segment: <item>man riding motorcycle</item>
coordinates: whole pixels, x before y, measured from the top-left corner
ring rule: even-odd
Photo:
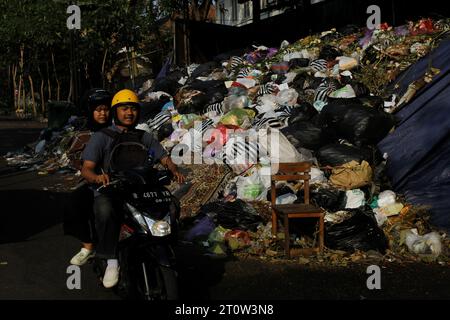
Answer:
[[[113,124],[109,127],[94,134],[82,154],[83,164],[81,171],[82,176],[91,184],[100,184],[107,186],[110,182],[110,165],[112,153],[115,149],[115,134],[120,138],[130,135],[138,136],[141,142],[147,149],[147,153],[155,162],[159,161],[172,173],[179,183],[184,183],[184,176],[180,173],[168,154],[156,139],[151,134],[135,129],[139,116],[140,108],[139,99],[133,91],[125,89],[116,93],[112,100],[111,110],[113,114]],[[117,200],[107,194],[102,194],[96,191],[94,195],[94,205],[95,223],[98,236],[97,257],[107,259],[107,265],[103,279],[103,287],[110,288],[117,284],[119,279],[119,265],[117,257],[117,251],[121,222],[121,210],[117,209],[118,205]],[[133,155],[122,154],[117,157],[123,159],[127,157],[132,167],[134,159]]]

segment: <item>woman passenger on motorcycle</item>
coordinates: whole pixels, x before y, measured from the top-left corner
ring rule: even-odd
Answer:
[[[84,181],[71,195],[71,205],[68,214],[65,215],[64,228],[65,233],[73,236],[81,241],[81,250],[70,259],[71,264],[80,266],[86,263],[89,259],[95,255],[93,240],[94,233],[93,222],[93,192]],[[72,166],[81,171],[81,153],[88,142],[93,133],[110,125],[111,121],[110,116],[110,108],[112,96],[108,91],[96,88],[88,91],[84,96],[82,100],[82,105],[87,114],[87,130],[80,131],[74,139],[76,147],[69,150],[69,157],[72,161]]]
[[[94,210],[96,231],[98,236],[98,242],[96,246],[96,253],[97,257],[107,260],[107,265],[103,279],[103,284],[105,288],[110,288],[116,285],[119,279],[119,263],[117,257],[117,247],[119,239],[121,219],[121,211],[116,209],[118,204],[118,199],[114,199],[109,195],[96,192],[94,196]],[[110,159],[111,146],[114,140],[113,138],[104,132],[97,132],[91,139],[82,154],[83,164],[81,172],[82,176],[90,183],[100,185],[108,185],[110,181],[110,177],[104,159]],[[113,118],[113,124],[107,128],[112,132],[123,133],[136,130],[135,127],[139,119],[140,105],[137,95],[131,90],[125,89],[116,93],[112,100],[111,111]],[[179,172],[177,167],[172,161],[169,155],[154,136],[148,132],[144,132],[141,139],[142,143],[148,151],[147,153],[152,155],[154,162],[160,161],[166,167],[171,171],[179,183],[184,183],[184,176]]]

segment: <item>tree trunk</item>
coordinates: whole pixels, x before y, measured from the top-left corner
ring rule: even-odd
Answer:
[[[40,76],[40,91],[41,109],[42,115],[46,114],[45,113],[45,105],[44,88],[44,78],[39,65],[38,63],[38,72]]]
[[[34,117],[36,118],[37,116],[36,104],[35,103],[34,90],[33,81],[31,75],[28,76],[29,79],[31,91],[31,100],[33,112]]]
[[[48,101],[50,101],[52,99],[51,88],[50,76],[49,71],[49,66],[47,61],[46,63],[46,67],[47,75],[46,73],[47,79],[47,83],[48,97]]]
[[[101,72],[102,76],[102,80],[103,88],[105,88],[105,72],[104,74],[105,68],[106,59],[107,57],[108,49],[106,49],[104,55],[103,59]]]
[[[202,21],[206,21],[208,17],[209,12],[210,10],[211,0],[206,0],[202,3],[201,7],[202,7],[204,11],[203,13],[203,17]]]
[[[18,111],[21,107],[21,98],[22,82],[22,76],[19,76],[19,84],[18,89],[17,106],[16,111]]]
[[[61,100],[60,99],[60,83],[57,75],[55,62],[54,59],[54,55],[52,50],[51,55],[53,68],[55,80],[57,84],[57,101]]]
[[[45,105],[44,88],[44,79],[41,75],[41,84],[40,88],[41,100],[41,107],[42,113],[44,116],[45,112]]]
[[[16,91],[17,87],[16,80],[17,68],[15,64],[13,64],[12,68],[12,72],[13,88],[14,106],[14,110],[16,110],[18,106],[17,102]]]
[[[73,72],[71,67],[70,69],[70,79],[69,88],[69,92],[68,96],[67,101],[70,102],[73,94]]]

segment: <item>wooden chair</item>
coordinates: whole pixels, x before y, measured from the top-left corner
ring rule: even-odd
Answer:
[[[310,204],[310,191],[309,186],[311,163],[307,162],[300,162],[298,163],[280,163],[278,171],[277,173],[272,172],[271,179],[271,192],[272,214],[272,234],[277,235],[277,228],[278,216],[283,221],[285,237],[285,252],[288,258],[291,258],[289,225],[289,219],[296,218],[319,218],[319,247],[299,249],[299,251],[306,254],[319,251],[318,252],[323,253],[324,243],[324,211],[320,208]],[[276,196],[275,181],[291,181],[293,180],[303,180],[304,198],[304,203],[283,205],[276,205]]]

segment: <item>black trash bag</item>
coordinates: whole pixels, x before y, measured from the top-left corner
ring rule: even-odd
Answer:
[[[304,121],[310,121],[312,118],[318,114],[318,112],[310,103],[306,102],[302,102],[299,106],[293,109],[288,121],[289,125],[291,125],[297,122]]]
[[[140,119],[139,121],[140,123],[148,121],[149,119],[153,119],[157,114],[161,112],[163,106],[170,101],[170,97],[163,95],[161,95],[160,99],[156,100],[153,100],[149,102],[142,102],[141,104]]]
[[[280,188],[277,188],[276,191],[276,198],[285,194],[289,194],[290,193],[294,194],[295,193],[291,188],[286,185],[284,185]],[[267,193],[267,198],[266,196],[267,201],[271,201],[271,189],[269,189]]]
[[[312,188],[310,194],[311,200],[314,204],[327,210],[327,211],[334,212],[345,209],[347,197],[345,191],[334,188],[324,188],[320,187],[318,188]]]
[[[335,58],[343,55],[341,51],[335,47],[328,45],[326,45],[322,47],[322,48],[319,55],[319,59],[323,59],[329,61],[330,61],[337,59]]]
[[[300,68],[308,67],[310,63],[310,60],[305,58],[294,58],[289,61],[289,69],[297,68],[301,67]]]
[[[304,89],[304,85],[308,75],[300,73],[298,74],[297,74],[289,86],[299,92],[303,91]]]
[[[350,34],[359,33],[361,28],[356,25],[350,24],[343,27],[337,29],[337,32],[343,36],[352,35]]]
[[[181,77],[177,79],[175,78],[177,77],[163,77],[165,78],[156,79],[151,89],[150,90],[154,92],[158,91],[162,91],[167,93],[173,96],[175,95],[177,91],[181,86],[182,85],[178,83],[178,81]]]
[[[360,82],[352,82],[351,85],[355,93],[356,97],[368,96],[370,93],[369,89],[362,83]]]
[[[277,77],[274,82],[275,84],[280,85],[286,80],[286,76],[283,74],[278,74]]]
[[[378,227],[377,222],[370,207],[364,207],[366,208],[347,210],[353,213],[351,217],[338,224],[325,223],[325,244],[328,248],[352,252],[359,250],[364,251],[375,250],[384,254],[388,246],[388,241],[383,231]]]
[[[354,160],[358,162],[365,160],[370,164],[373,164],[373,151],[369,148],[359,148],[354,146],[343,144],[329,144],[319,149],[316,155],[319,162],[321,166],[339,166]]]
[[[180,103],[176,108],[179,113],[182,114],[189,114],[191,113],[201,115],[203,112],[204,107],[206,106],[208,101],[208,97],[203,93],[201,93],[194,96],[190,99],[188,103],[184,102]]]
[[[184,88],[193,90],[197,90],[205,93],[206,98],[205,103],[207,105],[223,101],[228,92],[227,88],[225,86],[223,81],[219,80],[204,81],[196,80]]]
[[[312,150],[316,150],[328,143],[327,139],[321,128],[310,122],[304,121],[298,121],[280,130],[286,137],[296,149],[303,148]]]
[[[323,81],[323,79],[322,78],[310,76],[308,75],[305,80],[305,88],[303,89],[312,89],[316,90]],[[328,79],[327,81],[329,81]]]
[[[223,53],[219,54],[213,58],[214,61],[221,64],[221,63],[229,60],[232,56],[236,56],[240,57],[244,55],[246,53],[246,49],[244,48],[239,48],[241,49],[236,49]]]
[[[218,65],[215,61],[211,61],[200,65],[192,72],[188,82],[196,80],[197,77],[204,77],[209,76],[214,69],[218,67]]]
[[[384,106],[384,101],[381,97],[375,96],[366,95],[366,96],[357,97],[359,101],[363,106],[368,107],[382,111]]]
[[[203,205],[200,209],[200,213],[196,216],[201,217],[206,215],[211,217],[216,225],[220,225],[225,228],[230,229],[237,229],[245,231],[248,230],[255,232],[259,224],[264,222],[262,218],[251,205],[239,199],[238,199],[233,202],[225,202],[221,200],[216,201]]]
[[[368,145],[375,145],[384,138],[395,124],[395,120],[393,116],[378,110],[366,107],[360,104],[355,104],[347,105],[335,100],[324,107],[321,112],[321,124],[326,126],[334,130],[339,138],[343,138],[348,140],[357,146]]]
[[[164,124],[159,128],[157,133],[158,141],[162,141],[166,138],[170,137],[174,130],[171,122],[167,122],[169,123]]]

